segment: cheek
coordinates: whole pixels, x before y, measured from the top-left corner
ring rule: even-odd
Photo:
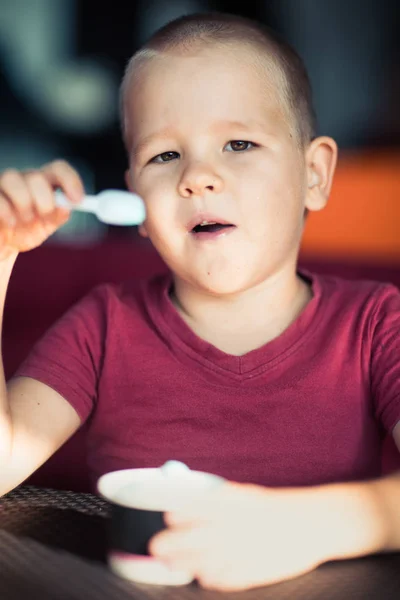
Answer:
[[[170,203],[168,190],[167,186],[163,185],[159,178],[140,174],[135,176],[134,175],[135,187],[135,192],[143,198],[146,209],[146,224],[148,225],[158,220],[162,220],[171,212],[167,210]]]
[[[177,173],[170,167],[159,165],[149,165],[135,173],[134,171],[134,179],[137,191],[146,201],[147,199],[153,203],[158,203],[166,196],[170,196],[176,194],[177,182],[176,184]]]
[[[151,240],[158,246],[170,245],[173,241],[173,233],[176,228],[177,212],[176,200],[172,194],[166,190],[165,186],[160,186],[156,182],[149,186],[138,186],[138,192],[144,199],[146,210],[146,215],[145,228]]]
[[[281,239],[287,235],[291,238],[301,226],[304,210],[298,173],[280,165],[274,164],[253,171],[253,176],[241,185],[240,194],[242,201],[242,218],[251,223],[252,231],[257,232],[261,235],[266,235],[269,240]],[[293,164],[292,169],[297,168]]]
[[[264,229],[274,216],[278,215],[280,208],[285,202],[283,197],[284,193],[282,181],[273,170],[261,169],[254,169],[250,176],[238,178],[239,185],[238,190],[241,203],[241,210],[243,219],[252,221],[253,227]]]

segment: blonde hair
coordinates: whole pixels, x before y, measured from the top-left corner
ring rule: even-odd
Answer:
[[[296,136],[301,146],[308,144],[316,135],[316,118],[313,105],[311,84],[304,63],[294,49],[275,32],[263,24],[241,16],[215,12],[209,13],[198,13],[182,16],[168,23],[155,32],[145,44],[129,60],[120,88],[120,104],[122,129],[125,137],[125,103],[133,74],[138,72],[143,64],[155,57],[161,52],[174,50],[189,51],[204,43],[229,44],[237,42],[242,43],[257,50],[261,59],[267,58],[277,74],[284,102],[289,119],[293,124]]]

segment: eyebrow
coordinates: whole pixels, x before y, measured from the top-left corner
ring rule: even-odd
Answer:
[[[145,149],[149,145],[154,141],[158,140],[162,140],[163,138],[172,137],[174,132],[171,128],[166,128],[156,133],[150,134],[142,139],[138,143],[134,145],[132,153],[133,155],[137,155]]]
[[[150,134],[135,144],[132,153],[135,157],[154,141],[158,141],[164,138],[172,137],[176,134],[175,130],[170,127],[168,127],[156,133]],[[255,120],[251,120],[248,124],[239,121],[223,120],[215,123],[211,129],[214,131],[230,128],[234,128],[248,131],[254,128],[262,129],[264,133],[268,133],[265,130],[265,125]]]
[[[221,129],[229,127],[232,128],[236,128],[240,129],[247,130],[254,128],[261,128],[265,126],[255,120],[251,120],[248,124],[238,121],[224,120],[216,123],[213,129]]]

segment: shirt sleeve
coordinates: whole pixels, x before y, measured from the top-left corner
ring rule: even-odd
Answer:
[[[83,424],[89,417],[96,403],[99,377],[101,373],[107,329],[107,313],[109,301],[109,286],[103,284],[96,288],[77,303],[62,316],[35,345],[26,359],[17,370],[14,376],[24,376],[33,378],[47,385],[56,391],[71,404],[78,414]]]
[[[395,426],[400,419],[400,290],[394,286],[388,285],[382,295],[377,307],[374,317],[372,343],[371,366],[371,383],[376,417],[387,432],[391,434]]]

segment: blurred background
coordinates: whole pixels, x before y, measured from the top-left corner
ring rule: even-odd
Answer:
[[[281,32],[303,57],[312,81],[320,132],[335,137],[341,149],[343,159],[352,154],[351,170],[343,174],[354,180],[355,192],[358,184],[357,157],[371,157],[366,169],[382,167],[381,156],[396,157],[400,143],[400,34],[400,13],[398,0],[251,0],[241,4],[231,1],[183,0],[100,3],[93,0],[0,0],[0,170],[10,167],[31,168],[58,157],[64,157],[78,168],[89,191],[97,191],[107,188],[124,188],[123,176],[126,160],[120,136],[117,109],[118,86],[128,59],[155,29],[179,15],[204,10],[220,10],[257,18]],[[137,236],[136,230],[104,228],[92,217],[77,215],[50,241],[90,243],[105,237]],[[317,251],[330,230],[326,223],[335,221],[327,215],[319,225],[322,232],[309,231],[306,247]],[[346,237],[348,225],[356,215],[367,220],[366,229],[369,238],[369,215],[358,214],[360,207],[356,202],[357,209],[347,216],[340,214],[341,230],[334,237]],[[378,254],[398,253],[390,248],[393,232],[387,250],[378,242]],[[339,246],[339,242],[326,239],[329,254]],[[389,212],[393,224],[392,214],[386,205],[377,210]],[[372,221],[375,228],[377,215],[374,208]],[[352,253],[357,252],[352,241]]]
[[[109,188],[124,188],[124,172],[127,165],[118,122],[118,87],[129,58],[155,29],[181,14],[207,10],[219,10],[258,18],[282,33],[303,57],[312,81],[320,133],[335,137],[340,147],[340,157],[329,205],[323,212],[309,215],[299,262],[306,268],[350,277],[374,279],[400,284],[400,0],[249,0],[245,2],[194,0],[146,0],[102,2],[91,0],[0,0],[0,171],[7,168],[32,169],[61,156],[73,164],[81,174],[89,193]],[[10,376],[34,343],[65,310],[97,283],[147,276],[166,268],[147,240],[140,239],[135,228],[104,227],[93,217],[78,213],[41,247],[18,257],[7,296],[3,342],[6,377]],[[80,431],[31,480],[37,484],[81,490],[87,489],[87,474],[84,462],[85,432]],[[384,461],[388,470],[398,458],[389,435]]]

